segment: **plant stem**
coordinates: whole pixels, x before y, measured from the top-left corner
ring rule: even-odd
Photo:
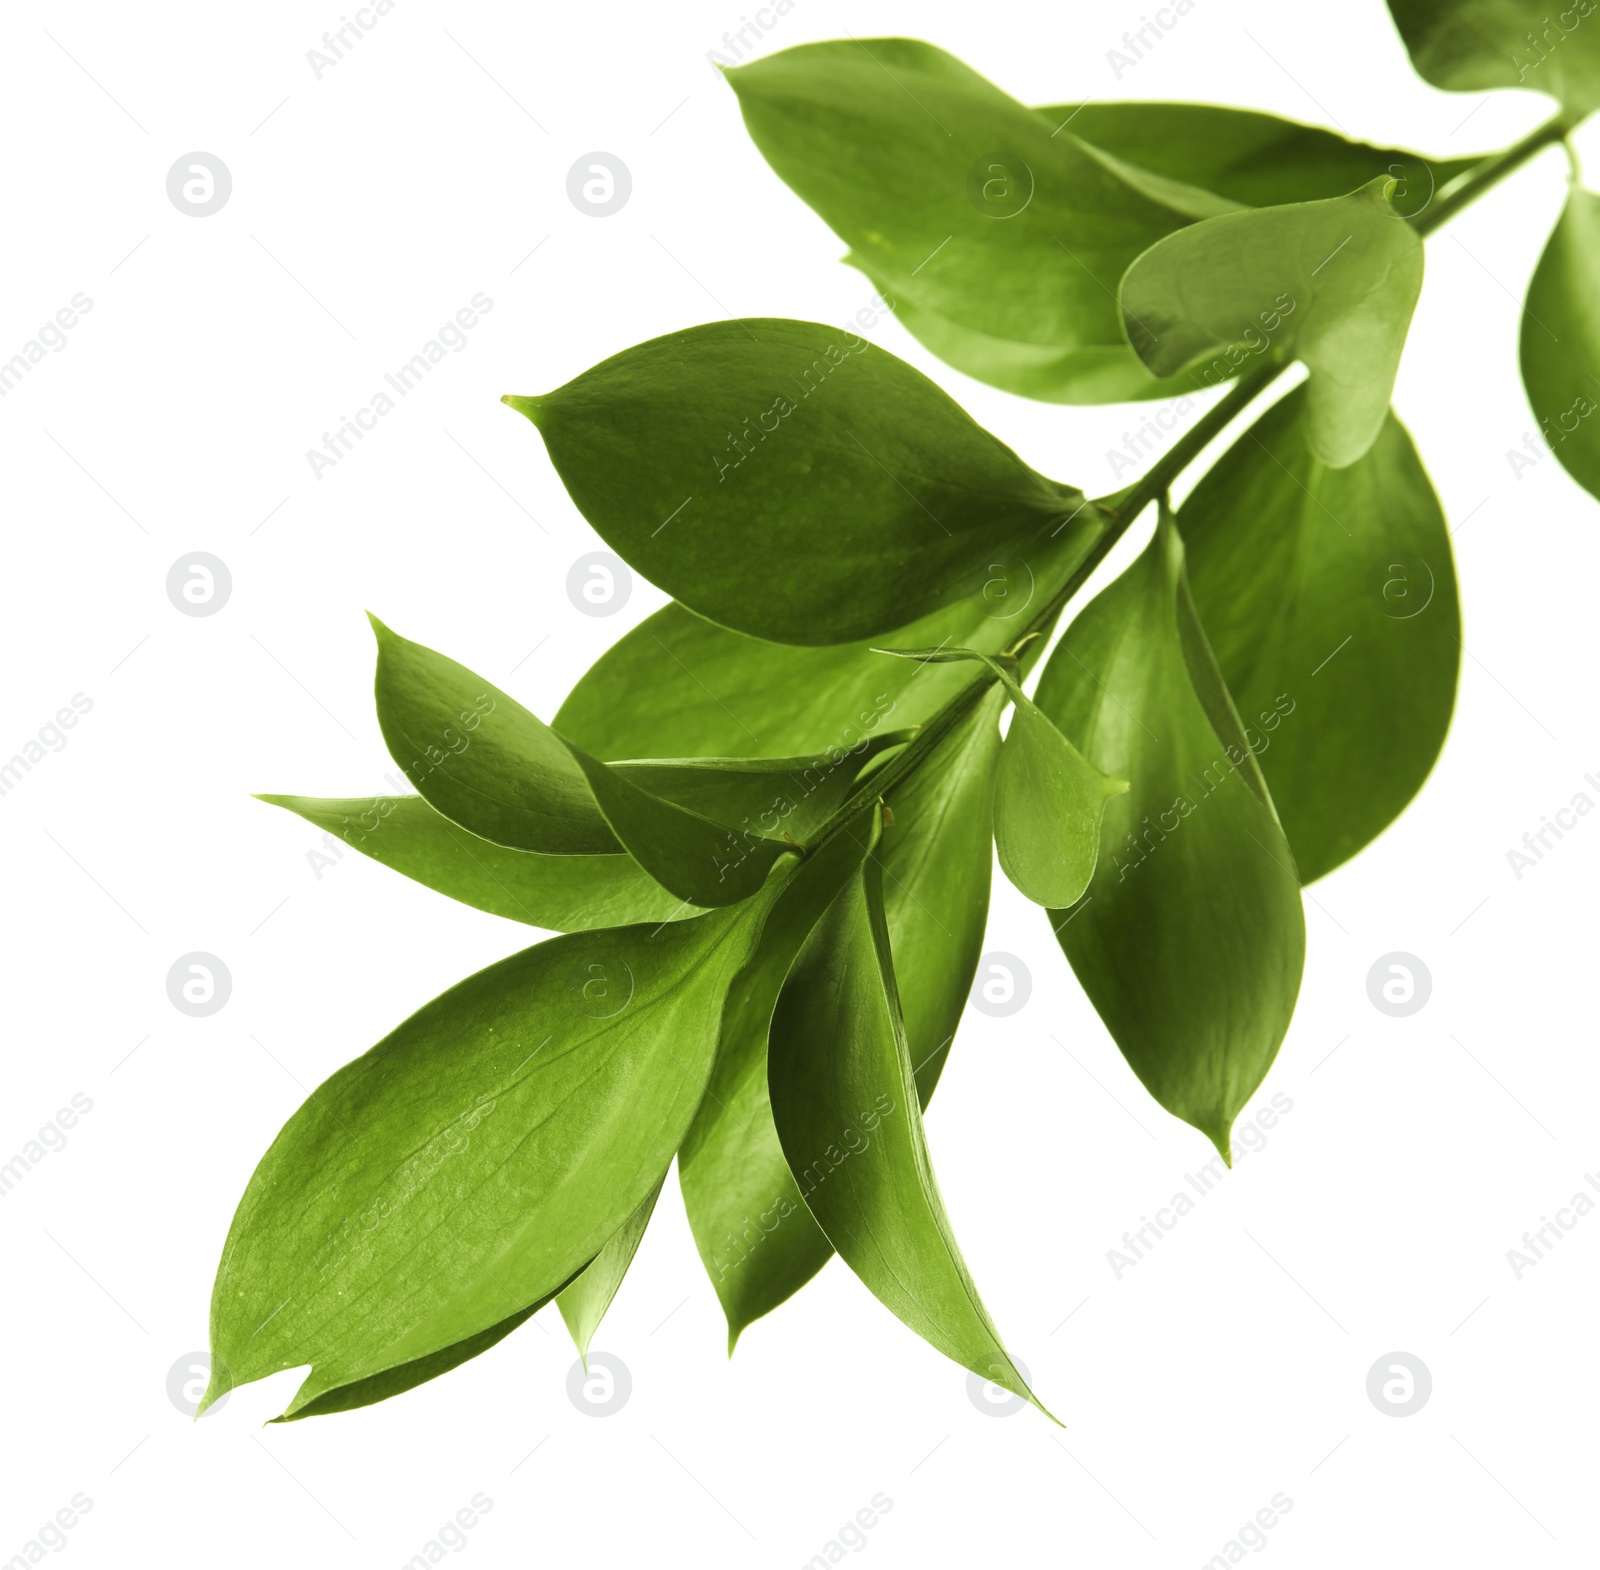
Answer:
[[[1420,236],[1426,237],[1505,178],[1528,162],[1547,147],[1564,140],[1577,122],[1570,114],[1560,112],[1502,151],[1484,160],[1467,173],[1457,188],[1418,215],[1413,227]]]
[[[1162,455],[1146,474],[1124,490],[1086,503],[1078,510],[1092,509],[1103,519],[1102,531],[1058,591],[1049,599],[1014,646],[1019,648],[1031,638],[1040,649],[1062,612],[1149,503],[1164,498],[1172,483],[1241,412],[1289,367],[1283,364],[1264,364],[1248,372]],[[912,773],[1001,678],[992,667],[980,663],[973,680],[954,694],[902,749],[863,781],[806,848],[814,851],[841,831],[856,815]],[[1418,216],[1413,225],[1419,236],[1427,236],[1546,148],[1564,140],[1577,121],[1563,111],[1508,147],[1473,166],[1456,189]]]

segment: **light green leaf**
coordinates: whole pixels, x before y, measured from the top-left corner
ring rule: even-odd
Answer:
[[[1081,899],[1092,877],[1099,851],[1102,813],[1108,799],[1129,789],[1128,782],[1102,774],[1079,753],[1040,709],[1014,683],[1010,684],[1014,715],[999,760],[994,799],[994,839],[1000,863],[1008,878],[1029,899],[1044,906],[1069,907]]]
[[[349,1383],[335,1386],[305,1404],[294,1407],[269,1422],[283,1423],[350,1410],[386,1400],[442,1375],[489,1350],[559,1295],[554,1291],[488,1329],[431,1354]]]
[[[1043,672],[1035,700],[1080,752],[1102,771],[1131,780],[1132,789],[1106,804],[1100,855],[1087,895],[1070,911],[1052,911],[1052,923],[1080,982],[1133,1069],[1162,1107],[1206,1133],[1228,1160],[1231,1123],[1267,1073],[1290,1021],[1304,961],[1304,926],[1294,860],[1195,616],[1184,579],[1182,543],[1170,519],[1163,518],[1146,552],[1071,623]]]
[[[881,868],[870,856],[812,934],[781,998],[772,1026],[768,1068],[773,1115],[786,1157],[808,1207],[850,1268],[897,1317],[951,1359],[1039,1405],[1001,1343],[957,1247],[933,1176],[900,1009],[881,897]]]
[[[1520,359],[1524,386],[1540,428],[1542,444],[1525,453],[1513,452],[1512,465],[1520,479],[1523,469],[1541,459],[1546,446],[1574,479],[1594,496],[1600,497],[1600,421],[1591,418],[1600,407],[1600,284],[1600,196],[1572,184],[1561,216],[1532,275],[1521,325]]]
[[[705,907],[732,904],[750,896],[788,846],[754,826],[722,824],[643,787],[625,769],[606,765],[560,735],[499,690],[456,662],[397,635],[377,622],[380,649],[376,687],[379,723],[393,758],[431,805],[473,833],[517,849],[557,855],[597,855],[627,850],[659,883],[683,899]],[[772,807],[796,760],[789,759],[736,772],[755,786],[755,810],[770,813],[775,830],[782,817]],[[847,794],[850,779],[825,760],[818,775],[828,790]],[[663,765],[640,765],[641,777],[661,787]],[[703,774],[705,765],[688,762],[682,771],[693,780]]]
[[[376,1047],[326,1081],[289,1121],[256,1169],[229,1230],[212,1301],[213,1380],[205,1405],[232,1387],[290,1367],[312,1365],[289,1410],[300,1411],[325,1393],[413,1363],[484,1335],[565,1286],[615,1236],[659,1180],[694,1116],[713,1062],[722,999],[759,940],[762,920],[785,880],[781,872],[759,898],[733,910],[654,928],[632,927],[554,938],[489,967],[427,1004]]]
[[[1389,8],[1417,72],[1436,87],[1457,91],[1518,87],[1547,94],[1577,114],[1587,114],[1600,104],[1600,29],[1582,24],[1595,12],[1594,0],[1580,0],[1558,7],[1527,0],[1389,0]]]
[[[869,811],[863,821],[836,835],[804,862],[789,882],[764,926],[760,946],[733,986],[725,1011],[721,1044],[704,1100],[679,1153],[680,1184],[698,1250],[728,1321],[730,1355],[743,1329],[790,1297],[825,1265],[833,1250],[800,1197],[774,1128],[767,1084],[768,1030],[781,990],[808,935],[865,857],[873,817]]]
[[[1050,582],[1070,571],[1089,522],[1066,526],[1084,507],[1082,493],[1038,475],[917,370],[851,333],[813,323],[753,318],[697,327],[627,349],[544,397],[505,399],[538,426],[563,483],[586,518],[629,563],[695,611],[728,627],[786,644],[821,645],[863,639],[953,603],[983,585],[993,561],[1017,558]]]
[[[1114,401],[1169,394],[1127,350],[1113,300],[1119,277],[1140,252],[1202,211],[1221,210],[1207,195],[1122,166],[1064,129],[1057,133],[1040,117],[947,53],[924,42],[891,38],[805,44],[727,71],[750,134],[774,170],[852,248],[849,257],[889,299],[903,325],[936,354],[974,377],[1025,395],[1072,403]]]
[[[552,931],[567,932],[644,922],[656,923],[696,912],[662,887],[625,853],[581,856],[548,855],[511,849],[474,835],[434,809],[420,796],[327,799],[288,795],[263,795],[259,799],[292,811],[364,855],[428,887],[481,910]]]
[[[1435,159],[1410,151],[1354,142],[1329,130],[1257,111],[1208,104],[1157,102],[1057,104],[1036,111],[1052,128],[1063,127],[1084,141],[1152,173],[1208,190],[1243,206],[1264,207],[1340,197],[1383,176],[1397,181],[1392,204],[1408,218],[1426,209],[1436,192],[1474,164],[1475,159]]]
[[[1313,456],[1305,436],[1305,392],[1298,388],[1266,413],[1208,472],[1178,513],[1195,605],[1272,796],[1302,878],[1307,884],[1350,858],[1393,820],[1421,786],[1440,751],[1452,715],[1460,656],[1460,617],[1448,529],[1433,488],[1404,427],[1390,414],[1374,446],[1352,466],[1332,470]]]
[[[646,1230],[665,1179],[664,1173],[640,1205],[579,1276],[560,1292],[557,1299],[558,1307],[582,1358],[586,1358],[594,1334],[619,1289]]]
[[[1395,212],[1385,194],[1392,182],[1382,178],[1347,197],[1233,214],[1207,220],[1155,245],[1132,265],[1122,283],[1121,300],[1131,343],[1146,363],[1163,376],[1191,368],[1208,381],[1230,375],[1248,361],[1299,359],[1308,366],[1307,438],[1321,461],[1338,468],[1354,462],[1369,448],[1382,428],[1423,271],[1423,241]]]

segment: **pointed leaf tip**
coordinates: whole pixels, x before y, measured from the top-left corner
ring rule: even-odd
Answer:
[[[539,422],[539,415],[542,410],[543,401],[540,397],[508,394],[502,396],[500,402],[522,414],[537,426]]]

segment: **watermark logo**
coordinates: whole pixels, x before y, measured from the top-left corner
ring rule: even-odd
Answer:
[[[211,1378],[212,1362],[209,1354],[204,1351],[194,1351],[179,1357],[170,1368],[166,1377],[166,1389],[169,1401],[180,1414],[190,1418],[195,1416]],[[219,1410],[229,1398],[225,1393],[212,1404],[211,1410]]]
[[[1432,1385],[1431,1373],[1421,1359],[1407,1352],[1399,1351],[1381,1356],[1368,1371],[1366,1382],[1368,1396],[1375,1408],[1389,1417],[1408,1417],[1420,1411],[1427,1403],[1431,1395]]]
[[[978,1411],[989,1417],[1009,1417],[1019,1411],[1027,1404],[1024,1398],[1002,1385],[975,1372],[968,1372],[966,1379],[966,1387],[969,1400]],[[1013,1357],[1012,1364],[1025,1385],[1031,1383],[1029,1371],[1021,1361]],[[1004,1371],[997,1365],[990,1365],[991,1374],[999,1375]]]
[[[566,177],[566,188],[569,199],[577,210],[589,217],[609,217],[620,211],[630,198],[632,186],[631,175],[625,163],[614,154],[598,151],[585,154],[573,164]]]
[[[1394,952],[1382,956],[1373,963],[1366,980],[1368,996],[1375,1008],[1392,1017],[1407,1017],[1420,1011],[1429,1001],[1432,987],[1431,974],[1425,963],[1415,955],[1403,952]]]
[[[567,1378],[567,1392],[574,1407],[585,1415],[593,1417],[606,1417],[618,1413],[630,1399],[632,1387],[631,1375],[625,1363],[614,1354],[591,1351],[586,1356],[573,1363]]]
[[[1035,180],[1030,166],[1020,156],[999,152],[987,154],[969,168],[966,184],[967,198],[975,208],[986,216],[1000,220],[1017,216],[1030,205],[1035,189]]]
[[[231,975],[225,963],[215,955],[197,951],[182,956],[174,962],[165,980],[169,999],[179,1011],[191,1017],[207,1017],[222,1010],[231,995]]]
[[[605,551],[593,551],[580,556],[569,569],[566,579],[566,591],[569,601],[581,614],[592,617],[608,617],[623,609],[631,597],[632,577],[630,570],[620,558]]]
[[[167,175],[166,189],[173,206],[183,215],[199,218],[213,215],[226,205],[232,190],[231,174],[224,162],[214,154],[197,151],[183,155],[172,166]]]
[[[183,614],[193,617],[208,617],[222,610],[231,596],[232,583],[230,570],[218,557],[204,552],[193,552],[180,557],[169,568],[166,578],[166,594],[173,606]]]
[[[980,957],[975,983],[970,998],[971,1005],[980,1012],[991,1017],[1007,1017],[1020,1011],[1031,997],[1031,974],[1025,963],[1017,956],[1001,951],[992,951]]]
[[[1419,557],[1405,553],[1398,553],[1375,563],[1368,575],[1369,595],[1383,614],[1393,619],[1411,619],[1429,608],[1435,590],[1435,577],[1429,565]]]

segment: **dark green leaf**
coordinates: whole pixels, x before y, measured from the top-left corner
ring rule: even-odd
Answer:
[[[977,378],[1025,395],[1070,403],[1117,401],[1169,393],[1127,350],[1113,300],[1119,277],[1139,253],[1201,212],[1225,211],[1227,203],[1123,167],[1064,128],[1058,134],[1039,116],[944,51],[914,40],[890,38],[805,44],[728,71],[751,136],[774,169],[852,249],[848,258],[889,298],[901,322],[934,353]]]
[[[1383,426],[1399,360],[1423,278],[1423,242],[1396,213],[1385,195],[1392,182],[1382,178],[1345,198],[1230,214],[1204,221],[1155,245],[1135,262],[1122,281],[1121,299],[1130,340],[1145,362],[1163,376],[1190,368],[1209,381],[1233,374],[1241,365],[1266,359],[1302,359],[1310,372],[1306,420],[1307,438],[1322,461],[1336,468],[1354,462],[1369,448]]]
[[[476,836],[438,812],[420,796],[331,799],[266,794],[258,798],[296,813],[361,853],[437,891],[492,914],[554,931],[578,931],[643,922],[656,923],[694,912],[656,882],[627,854],[560,856],[514,850]]]
[[[947,1357],[1039,1405],[1001,1343],[958,1250],[933,1176],[900,1009],[881,897],[880,868],[871,856],[813,931],[780,1000],[771,1029],[769,1076],[773,1115],[786,1157],[809,1209],[850,1268],[893,1313]]]
[[[1214,192],[1244,206],[1264,207],[1340,197],[1383,176],[1397,181],[1393,204],[1406,217],[1426,209],[1437,191],[1474,164],[1473,159],[1432,159],[1413,152],[1348,140],[1332,131],[1257,111],[1207,104],[1155,102],[1057,104],[1037,111],[1051,127],[1064,127],[1084,141],[1154,173]]]
[[[1352,856],[1392,821],[1421,786],[1442,747],[1453,707],[1459,664],[1459,612],[1448,530],[1434,491],[1405,429],[1391,413],[1371,451],[1346,469],[1330,469],[1312,454],[1305,435],[1305,391],[1297,389],[1268,411],[1209,471],[1178,514],[1195,604],[1277,808],[1303,880],[1310,883]]]
[[[767,1082],[768,1031],[779,994],[808,935],[864,858],[872,821],[868,812],[865,822],[838,834],[806,860],[788,884],[765,924],[759,949],[734,984],[724,1014],[722,1040],[707,1092],[679,1154],[680,1181],[697,1248],[728,1320],[730,1354],[744,1328],[798,1291],[826,1262],[833,1251],[800,1197],[773,1125]]]
[[[629,348],[544,397],[505,399],[537,425],[566,488],[591,524],[628,562],[692,609],[728,627],[784,643],[819,646],[866,638],[953,603],[984,584],[993,561],[1019,558],[1040,576],[1066,575],[1085,541],[1089,520],[1065,527],[1084,506],[1082,493],[1039,476],[917,370],[853,334],[813,323],[755,318],[698,327]]]
[[[665,1179],[664,1173],[639,1206],[581,1274],[560,1292],[557,1299],[559,1309],[581,1356],[585,1359],[594,1334],[619,1289],[646,1230]]]
[[[599,757],[742,754],[758,757],[815,750],[826,755],[858,748],[887,726],[906,727],[925,721],[972,677],[959,667],[920,665],[885,658],[865,642],[814,649],[777,645],[717,627],[672,603],[654,614],[611,647],[582,678],[556,715],[555,728]],[[1027,624],[1023,611],[1043,603],[1038,584],[1020,565],[997,565],[987,589],[905,628],[897,635],[914,644],[951,640],[996,653],[1016,639]]]
[[[703,906],[731,905],[755,892],[786,845],[748,828],[724,825],[639,786],[622,770],[606,765],[564,738],[502,692],[454,661],[400,637],[375,621],[380,649],[376,686],[379,723],[392,756],[431,805],[475,834],[513,848],[557,855],[597,855],[627,850],[657,881],[681,898]],[[758,770],[760,811],[774,800]],[[768,767],[779,776],[787,776],[791,759]]]
[[[554,938],[499,962],[440,996],[320,1087],[287,1123],[255,1171],[229,1230],[212,1301],[213,1378],[206,1405],[232,1386],[304,1364],[312,1370],[289,1407],[292,1414],[328,1392],[422,1360],[488,1333],[560,1289],[612,1239],[656,1184],[689,1127],[711,1069],[723,996],[755,948],[765,913],[784,882],[781,871],[760,897],[738,908],[656,928],[632,927]]]
[[[1591,420],[1600,404],[1600,266],[1600,197],[1573,184],[1563,211],[1531,279],[1521,326],[1520,359],[1525,390],[1539,423],[1543,442],[1573,478],[1594,496],[1600,497],[1600,421]],[[1519,472],[1542,457],[1542,448],[1525,454],[1513,453],[1512,467]]]
[[[1581,25],[1595,10],[1594,0],[1579,0],[1557,7],[1530,0],[1389,0],[1389,7],[1416,70],[1429,83],[1448,90],[1472,91],[1515,86],[1547,94],[1581,115],[1600,105],[1600,29]]]
[[[1162,518],[1150,547],[1076,618],[1044,669],[1037,704],[1097,768],[1133,782],[1129,793],[1111,798],[1105,809],[1101,854],[1087,896],[1070,912],[1051,912],[1058,936],[1081,983],[1133,1069],[1160,1104],[1208,1135],[1228,1160],[1230,1125],[1266,1074],[1288,1025],[1302,974],[1304,931],[1298,880],[1288,845],[1195,617],[1184,580],[1182,543],[1170,519]]]

